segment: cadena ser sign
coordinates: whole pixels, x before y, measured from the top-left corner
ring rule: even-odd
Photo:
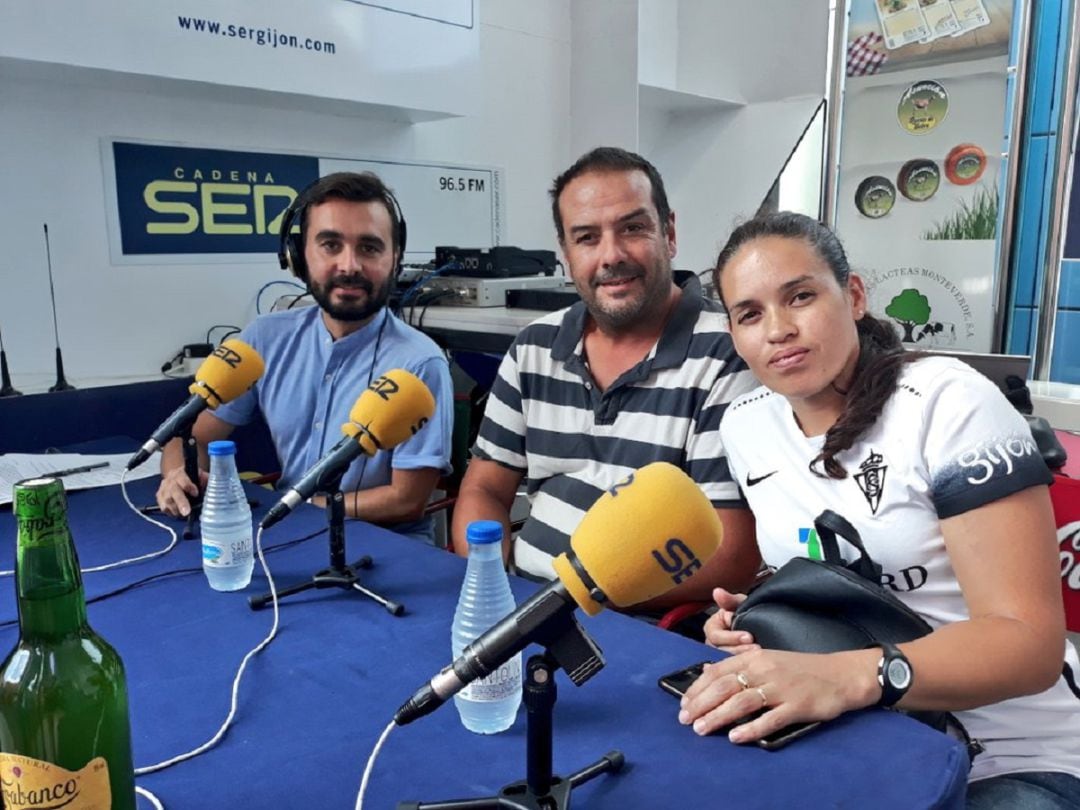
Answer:
[[[123,256],[175,254],[263,254],[277,250],[281,216],[298,192],[319,177],[319,158],[305,156],[158,145],[115,141],[111,143],[121,247]]]
[[[430,257],[437,245],[463,245],[486,247],[502,243],[502,172],[499,168],[432,162],[379,160],[192,147],[102,139],[111,258],[114,264],[191,264],[265,262],[278,250],[281,216],[297,195],[317,178],[336,171],[374,172],[393,190],[409,222],[409,257]]]

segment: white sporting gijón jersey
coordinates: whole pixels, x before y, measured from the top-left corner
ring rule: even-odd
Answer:
[[[804,437],[785,398],[762,387],[735,400],[724,415],[720,434],[733,472],[755,516],[759,546],[766,564],[777,568],[795,556],[822,558],[812,520],[827,508],[842,515],[856,528],[871,558],[883,567],[882,583],[935,627],[970,618],[940,531],[940,519],[960,514],[1026,488],[1052,481],[1024,419],[991,382],[958,360],[934,357],[906,364],[896,390],[877,422],[853,447],[838,456],[849,477],[839,480],[817,476],[808,467],[823,445],[824,437]],[[1063,676],[1046,692],[956,714],[986,749],[973,763],[971,779],[1018,771],[1057,770],[1080,776],[1080,697],[1075,690],[1080,668],[1075,649],[1067,642],[1063,657]],[[850,561],[858,553],[841,540],[841,553]]]

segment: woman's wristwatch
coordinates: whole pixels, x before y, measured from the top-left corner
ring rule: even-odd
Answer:
[[[882,691],[877,706],[890,707],[894,705],[907,693],[913,682],[913,670],[910,663],[906,657],[894,644],[883,642],[876,645],[881,647],[883,654],[878,663],[877,679]]]

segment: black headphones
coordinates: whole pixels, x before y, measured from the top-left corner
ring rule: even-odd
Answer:
[[[289,270],[296,277],[307,284],[308,270],[304,254],[303,214],[314,189],[327,178],[325,177],[317,180],[300,192],[282,215],[278,256],[281,269]],[[363,173],[358,175],[375,181],[378,187],[376,195],[371,201],[381,201],[387,206],[396,222],[392,222],[392,229],[396,230],[396,247],[398,255],[392,273],[395,277],[399,272],[405,251],[407,231],[406,224],[401,208],[394,194],[372,173]],[[298,233],[292,232],[294,225],[301,225]],[[347,199],[333,194],[329,199]]]

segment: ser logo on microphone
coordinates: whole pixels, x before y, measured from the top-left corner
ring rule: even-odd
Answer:
[[[702,563],[688,546],[681,540],[677,538],[670,538],[664,546],[666,557],[659,550],[653,550],[652,554],[660,566],[671,575],[671,580],[675,586],[681,583],[702,567]]]
[[[633,472],[625,478],[615,483],[608,491],[611,496],[614,497],[618,496],[619,491],[633,484],[635,476]]]
[[[400,385],[388,376],[383,375],[378,378],[368,387],[385,401],[389,401],[390,398],[400,390]]]
[[[242,362],[242,358],[240,354],[228,346],[220,345],[213,352],[213,356],[221,360],[232,368],[237,368]]]

